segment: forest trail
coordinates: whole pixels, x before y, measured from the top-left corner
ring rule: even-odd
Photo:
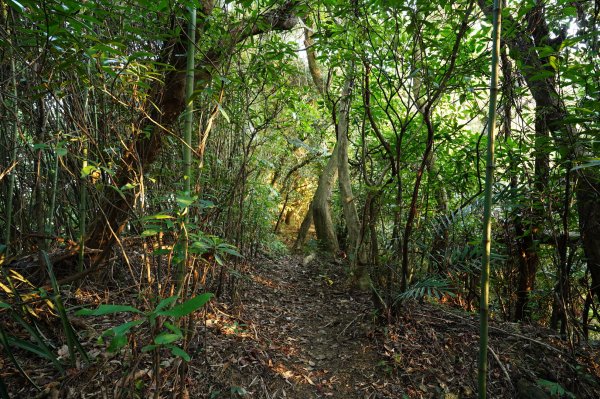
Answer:
[[[367,294],[347,291],[344,281],[344,273],[341,264],[316,260],[306,262],[300,256],[287,256],[276,261],[266,260],[258,263],[242,291],[242,309],[240,318],[234,328],[244,342],[242,346],[232,340],[225,359],[212,359],[222,375],[217,379],[230,383],[229,387],[213,388],[211,394],[221,398],[225,393],[244,392],[257,398],[375,398],[376,377],[379,357],[373,339],[372,304]],[[207,352],[216,354],[224,352],[209,348]]]
[[[218,399],[249,398],[271,399],[282,398],[396,399],[400,398],[463,399],[476,397],[479,324],[477,315],[425,301],[406,303],[397,322],[392,325],[377,324],[369,294],[349,290],[344,263],[317,258],[309,262],[298,256],[285,256],[278,259],[261,259],[245,270],[238,288],[241,295],[236,306],[228,306],[221,302],[207,315],[206,364],[191,368],[198,378],[190,386],[190,397]],[[585,344],[573,349],[550,330],[533,325],[492,322],[490,332],[490,397],[498,398],[549,399],[561,397],[548,392],[564,392],[563,397],[596,398],[600,388],[598,351]],[[538,387],[549,383],[546,392]]]

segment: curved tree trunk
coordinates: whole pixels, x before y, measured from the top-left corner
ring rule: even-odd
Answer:
[[[349,114],[351,103],[354,70],[354,66],[352,63],[344,86],[338,112],[339,116],[337,125],[338,159],[338,171],[340,195],[342,204],[343,211],[348,231],[347,236],[347,252],[350,258],[351,263],[356,270],[357,265],[366,262],[364,255],[359,253],[358,241],[360,236],[361,224],[357,212],[355,198],[352,191],[348,157]],[[355,276],[358,278],[363,278],[363,276]]]
[[[312,201],[308,209],[306,214],[302,222],[295,241],[293,247],[293,251],[299,251],[304,244],[309,230],[312,224],[313,220]]]
[[[319,178],[318,186],[313,198],[311,206],[313,221],[317,237],[320,243],[322,249],[333,254],[339,251],[339,245],[335,234],[330,210],[329,201],[332,189],[337,177],[338,169],[338,144],[336,144],[328,162],[321,174]]]
[[[304,241],[312,220],[314,224],[317,237],[323,250],[331,253],[335,253],[339,251],[339,245],[335,234],[329,206],[329,201],[333,185],[337,179],[338,165],[339,143],[336,143],[329,159],[319,178],[318,185],[307,214],[304,219],[298,234],[294,247],[296,250],[300,247]],[[305,43],[309,68],[313,82],[320,94],[325,95],[325,87],[322,75],[317,63],[310,30],[305,27]]]

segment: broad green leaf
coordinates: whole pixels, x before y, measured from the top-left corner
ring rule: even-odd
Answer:
[[[119,350],[124,347],[127,343],[127,337],[124,335],[115,335],[112,339],[108,348],[106,349],[110,352],[115,352]]]
[[[180,328],[176,326],[171,323],[165,321],[164,326],[167,328],[173,332],[173,333],[178,334],[181,336],[183,335],[183,334]]]
[[[157,314],[164,316],[170,316],[178,318],[186,316],[197,310],[206,304],[210,300],[213,295],[212,293],[204,293],[193,298],[181,304],[176,306],[170,310],[157,312]]]
[[[179,194],[177,197],[177,202],[180,208],[186,208],[193,204],[196,201],[197,197],[193,197],[188,195],[183,194]]]
[[[242,257],[242,255],[235,249],[231,247],[223,247],[219,248],[219,250],[224,253],[225,253],[238,257]]]
[[[170,333],[162,333],[158,335],[154,338],[154,343],[158,345],[164,345],[172,343],[182,338],[182,335]]]
[[[156,312],[160,311],[169,306],[173,303],[178,299],[178,296],[176,295],[170,297],[162,299],[157,306],[156,305],[155,312]]]
[[[161,231],[154,229],[146,229],[148,230],[144,230],[141,234],[141,237],[148,237],[156,235]]]
[[[125,305],[101,305],[96,309],[82,309],[74,313],[79,316],[98,316],[126,312],[139,313],[143,313],[135,308],[131,306]]]
[[[180,357],[186,361],[189,362],[191,359],[191,357],[182,349],[176,346],[173,346],[169,349],[171,349],[171,353],[176,356]]]
[[[137,319],[139,320],[135,320],[128,322],[124,323],[118,326],[106,331],[103,335],[108,335],[112,333],[116,336],[120,335],[124,335],[128,333],[133,327],[143,324],[145,320],[143,319]]]
[[[148,352],[161,347],[162,346],[158,345],[150,344],[151,345],[147,345],[143,347],[142,348],[142,352]]]

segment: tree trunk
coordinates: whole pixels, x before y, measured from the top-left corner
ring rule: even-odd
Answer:
[[[347,235],[347,252],[354,269],[357,265],[366,261],[362,255],[358,252],[358,243],[361,227],[361,223],[358,217],[355,198],[352,191],[350,173],[348,161],[348,144],[349,122],[349,115],[352,97],[352,89],[354,76],[354,65],[352,64],[342,92],[338,113],[339,115],[337,126],[338,158],[338,170],[340,194],[344,216],[348,232]],[[364,276],[355,276],[361,278]]]
[[[402,292],[406,291],[409,281],[409,243],[414,225],[414,220],[417,214],[417,204],[420,187],[424,171],[433,148],[434,130],[429,109],[423,112],[424,121],[427,128],[427,137],[425,150],[419,167],[416,174],[416,179],[414,185],[406,223],[402,243],[402,266],[401,283],[400,288]]]
[[[136,125],[135,138],[129,143],[119,169],[114,179],[114,188],[106,191],[106,196],[102,199],[101,211],[93,223],[91,233],[86,242],[86,247],[106,250],[110,248],[124,228],[130,216],[130,211],[135,198],[134,190],[120,190],[127,184],[135,184],[145,168],[149,167],[155,160],[161,149],[164,129],[172,126],[185,108],[186,57],[178,56],[186,53],[186,31],[182,30],[181,37],[165,43],[162,59],[164,63],[170,65],[173,69],[166,73],[164,86],[156,89],[152,97],[156,105],[148,117],[142,115]]]
[[[339,148],[339,140],[338,140],[326,165],[319,178],[317,189],[314,195],[308,212],[312,214],[312,221],[314,224],[317,237],[320,243],[321,249],[334,254],[339,251],[339,245],[334,230],[329,204],[332,189],[337,177],[338,170]],[[307,57],[309,64],[309,68],[313,82],[320,94],[324,95],[325,91],[322,75],[317,63],[310,30],[305,28],[305,44],[307,48]],[[297,250],[303,241],[310,226],[310,216],[306,215],[294,246]]]
[[[338,171],[338,144],[336,143],[329,160],[319,178],[318,186],[313,198],[311,206],[313,222],[315,227],[316,234],[322,249],[330,253],[334,254],[339,251],[339,245],[335,234],[329,206],[329,200],[333,186],[336,180]]]
[[[302,246],[304,245],[308,232],[313,221],[312,201],[308,209],[306,214],[302,222],[295,241],[293,247],[293,251],[299,251]]]
[[[488,323],[489,313],[490,264],[491,248],[492,189],[494,180],[494,148],[496,132],[496,122],[497,114],[496,110],[498,93],[498,79],[500,51],[500,41],[502,22],[502,0],[495,0],[491,11],[493,24],[492,39],[493,46],[491,62],[490,94],[487,131],[487,140],[486,171],[484,197],[483,232],[482,243],[481,286],[480,309],[480,333],[478,367],[478,399],[485,399],[487,395],[487,382],[489,367],[487,358],[488,350],[488,337],[489,327]]]

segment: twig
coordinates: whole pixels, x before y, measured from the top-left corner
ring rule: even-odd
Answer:
[[[511,332],[501,329],[497,327],[490,326],[489,329],[495,331],[508,335],[533,342],[548,349],[560,354],[564,354],[565,352],[541,341],[525,336],[521,334]],[[471,323],[472,321],[468,319],[455,314],[451,312],[446,311],[443,309],[439,309],[444,313],[468,322]],[[472,324],[468,324],[472,327],[477,327]],[[563,361],[568,363],[564,358]]]
[[[507,370],[503,363],[500,361],[499,357],[492,348],[492,347],[488,345],[488,349],[490,352],[494,357],[496,361],[502,370],[510,386],[514,389],[511,379]]]
[[[347,329],[363,314],[358,314],[355,318],[348,323],[340,333],[338,333],[337,337],[338,337],[344,334]]]
[[[270,399],[275,396],[272,396],[270,395],[268,391],[265,383],[263,378],[261,376],[260,378],[262,387],[265,395],[267,399]]]

